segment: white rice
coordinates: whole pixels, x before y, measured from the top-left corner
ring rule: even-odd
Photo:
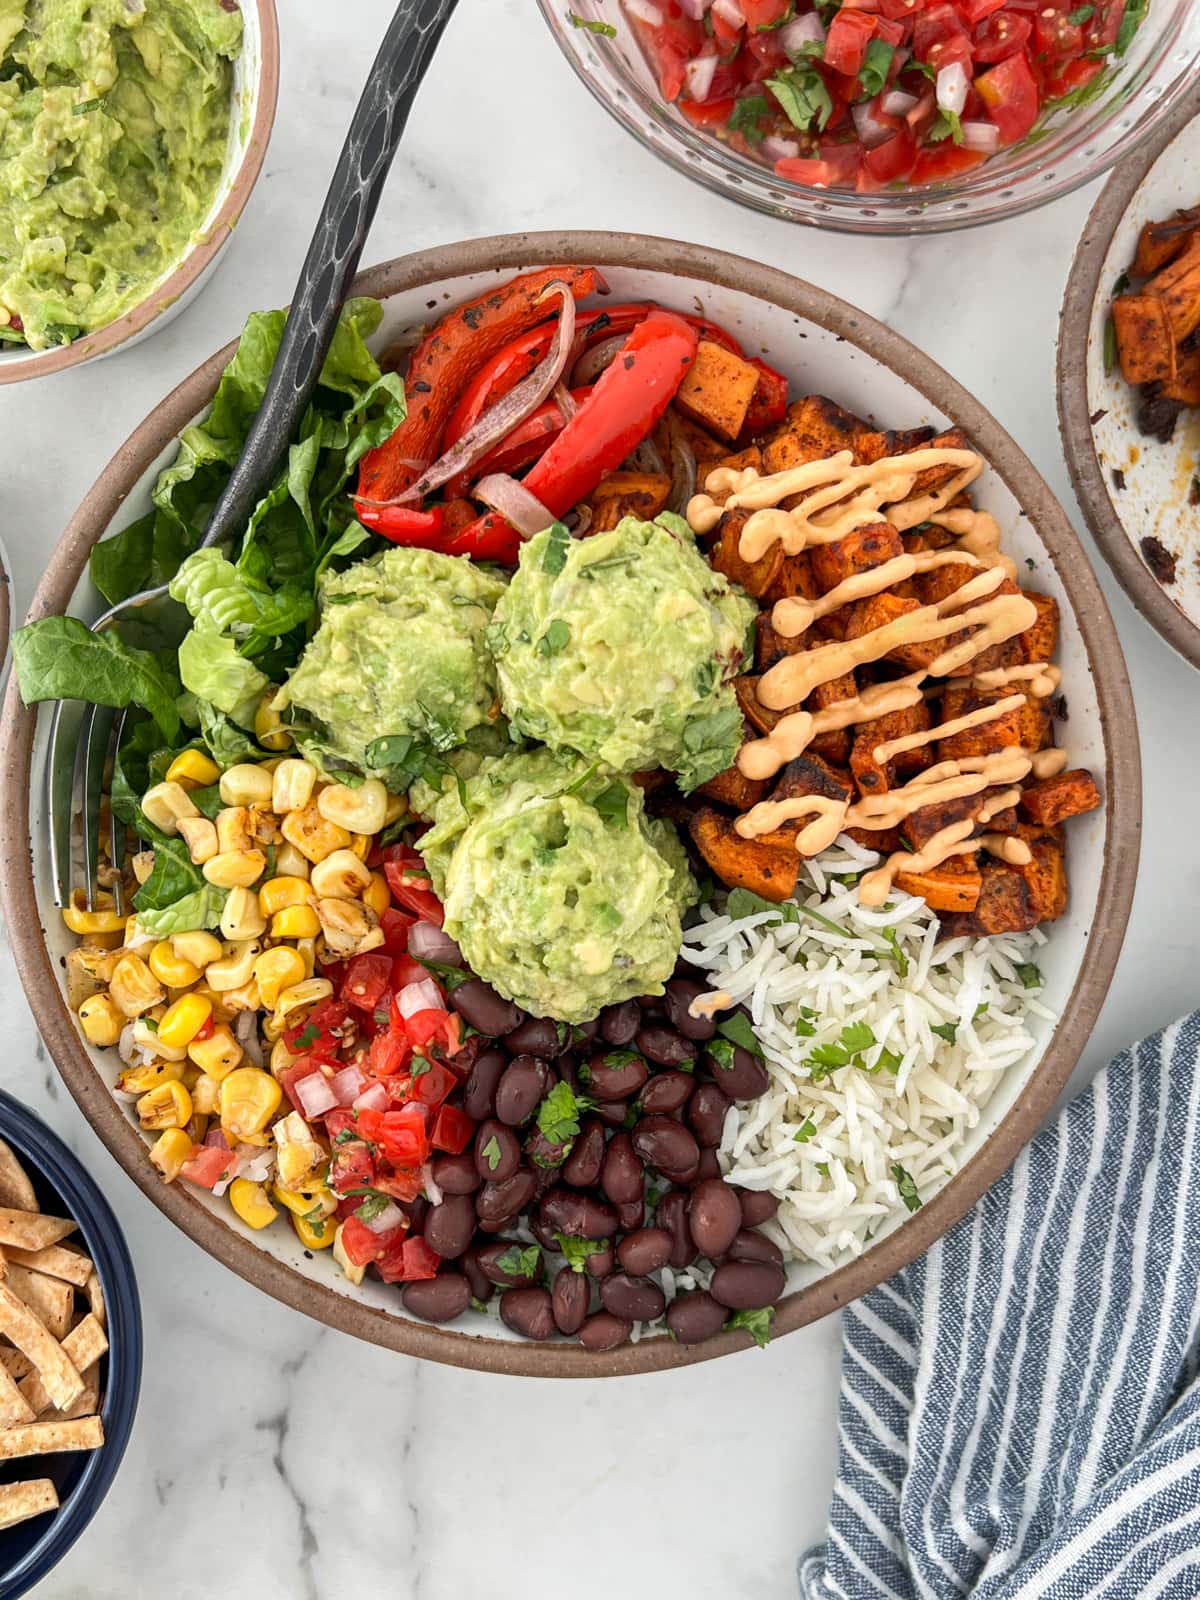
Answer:
[[[915,896],[892,897],[879,909],[861,907],[853,881],[880,858],[842,835],[835,848],[806,863],[793,905],[819,912],[839,933],[801,912],[798,922],[780,921],[787,907],[734,919],[708,906],[686,935],[682,955],[751,1014],[772,1082],[762,1098],[730,1108],[719,1153],[725,1176],[748,1189],[769,1190],[781,1200],[777,1217],[765,1227],[789,1258],[828,1267],[861,1251],[882,1228],[907,1214],[897,1182],[908,1175],[922,1204],[954,1174],[963,1143],[1005,1072],[1035,1045],[1026,1023],[1029,1016],[1054,1017],[1021,982],[1017,968],[1034,961],[1043,933],[937,940],[938,916]],[[865,1023],[875,1039],[853,1063],[813,1077],[813,1050],[839,1043],[843,1028]],[[881,931],[891,930],[908,965],[906,974]],[[933,1025],[957,1024],[953,1043],[930,1031]],[[899,1059],[880,1066],[884,1051]],[[816,1031],[798,1036],[797,1023]]]

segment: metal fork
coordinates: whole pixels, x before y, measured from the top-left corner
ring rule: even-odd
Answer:
[[[263,401],[229,481],[212,510],[201,544],[206,547],[227,542],[239,534],[279,465],[313,393],[396,150],[422,80],[458,0],[400,0],[357,106],[302,269]],[[118,753],[128,714],[80,702],[57,702],[51,717],[46,773],[51,863],[56,905],[68,902],[72,869],[72,824],[75,794],[80,794],[87,909],[96,908],[101,802],[106,768]],[[94,633],[123,622],[148,605],[173,606],[165,585],[134,595],[103,613],[91,626]],[[120,867],[125,846],[124,829],[110,809],[108,858],[114,869],[112,892],[121,911]]]

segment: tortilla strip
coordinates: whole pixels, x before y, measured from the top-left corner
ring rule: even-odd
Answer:
[[[100,1402],[99,1387],[98,1382],[85,1383],[85,1388],[73,1405],[60,1414],[65,1419],[74,1420],[91,1415],[97,1412]],[[99,1367],[91,1369],[94,1377]]]
[[[103,1329],[107,1326],[107,1314],[103,1290],[97,1273],[93,1270],[88,1279],[85,1288],[91,1311]]]
[[[70,1328],[74,1299],[74,1291],[71,1285],[14,1264],[9,1269],[6,1281],[9,1287],[41,1320],[50,1334],[59,1341],[63,1340]]]
[[[71,1405],[83,1388],[82,1378],[60,1345],[48,1332],[32,1312],[6,1284],[0,1284],[0,1331],[28,1356],[41,1375],[48,1393],[56,1406],[61,1409]]]
[[[59,1245],[54,1245],[38,1250],[28,1250],[10,1246],[4,1253],[9,1262],[21,1265],[33,1271],[68,1282],[81,1289],[86,1287],[88,1278],[93,1270],[93,1263],[89,1257],[73,1249]]]
[[[58,1243],[76,1229],[77,1224],[72,1220],[0,1206],[0,1246],[14,1246],[25,1249],[41,1249]]]
[[[0,1139],[0,1204],[20,1211],[37,1213],[40,1209],[32,1183],[13,1150],[4,1140]]]
[[[87,1393],[87,1385],[96,1386],[97,1375],[96,1364],[108,1348],[108,1341],[97,1319],[90,1312],[62,1342],[63,1351],[78,1370],[85,1385],[83,1392],[62,1413],[67,1416],[88,1414],[80,1408]],[[18,1386],[18,1392],[37,1416],[55,1405],[38,1373],[29,1373]]]
[[[48,1477],[0,1485],[0,1529],[8,1528],[30,1518],[58,1508],[59,1500],[54,1483]]]
[[[56,1453],[79,1449],[95,1449],[104,1443],[103,1425],[99,1416],[90,1416],[78,1419],[37,1421],[0,1432],[0,1459],[11,1459],[35,1454]]]
[[[10,1374],[4,1369],[0,1367],[0,1428],[6,1428],[19,1423],[33,1422],[38,1410],[21,1391]]]
[[[7,1374],[15,1379],[20,1379],[32,1370],[32,1364],[29,1358],[21,1351],[0,1344],[0,1366]]]
[[[3,1281],[7,1275],[8,1259],[5,1251],[0,1247],[0,1281]]]

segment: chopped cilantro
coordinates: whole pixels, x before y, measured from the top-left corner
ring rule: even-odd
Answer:
[[[555,522],[550,528],[547,543],[543,553],[541,566],[543,571],[553,576],[562,572],[565,566],[570,539],[569,531],[563,522]]]
[[[492,1172],[496,1171],[502,1159],[502,1154],[497,1139],[494,1134],[483,1148],[481,1153],[488,1163],[489,1167]]]
[[[758,94],[738,99],[726,125],[730,131],[741,133],[751,145],[761,143],[765,137],[765,133],[759,126],[759,119],[770,114],[771,108],[765,96]]]
[[[951,1044],[956,1043],[958,1023],[953,1022],[944,1023],[931,1025],[931,1032]]]
[[[874,1067],[870,1069],[873,1073],[883,1069],[895,1075],[898,1071],[901,1059],[897,1053],[885,1048],[881,1048],[877,1057]]]
[[[794,1032],[800,1037],[811,1037],[815,1034],[816,1030],[815,1024],[805,1016],[801,1016],[796,1020]]]
[[[334,1146],[339,1146],[357,1140],[358,1136],[351,1128],[342,1128],[334,1137],[332,1141]]]
[[[414,1080],[428,1073],[431,1069],[432,1064],[428,1059],[421,1055],[414,1054],[412,1059],[411,1076]]]
[[[451,993],[463,984],[471,980],[472,975],[463,969],[426,960],[418,961],[447,991]]]
[[[921,1208],[923,1202],[920,1197],[914,1179],[903,1166],[897,1163],[892,1165],[890,1170],[897,1187],[899,1195],[909,1212],[914,1212]]]
[[[390,1197],[381,1193],[370,1193],[358,1208],[355,1214],[360,1221],[368,1223],[381,1215],[391,1203]]]
[[[488,1310],[488,1306],[486,1302],[472,1295],[470,1302],[470,1307],[478,1313],[487,1314]]]
[[[587,1259],[591,1256],[602,1252],[606,1247],[606,1241],[565,1235],[558,1232],[555,1236],[568,1265],[577,1273],[584,1272]]]
[[[576,1096],[568,1083],[560,1080],[543,1100],[538,1110],[537,1125],[543,1136],[551,1143],[562,1144],[575,1138],[580,1132],[579,1116],[593,1104],[586,1097]]]
[[[573,27],[585,30],[604,37],[617,37],[617,29],[613,24],[602,21],[584,18],[572,11],[568,11],[567,16]]]
[[[821,1175],[827,1178],[830,1174],[830,1168],[828,1163],[816,1163],[816,1171]]]
[[[955,145],[962,145],[964,137],[959,113],[941,107],[927,135],[929,142],[941,142],[950,137]]]
[[[628,828],[628,810],[629,790],[625,783],[619,779],[613,781],[593,799],[592,806],[605,821],[623,829]]]
[[[833,112],[833,104],[828,87],[818,70],[812,66],[795,66],[768,79],[768,85],[785,114],[798,130],[807,131],[814,126],[820,131],[824,130]]]
[[[886,928],[881,931],[889,949],[889,953],[896,960],[898,975],[901,980],[907,977],[909,969],[909,960],[900,943],[894,928]]]
[[[845,1026],[841,1033],[841,1040],[843,1045],[852,1052],[859,1052],[870,1047],[876,1043],[876,1038],[870,1026],[863,1022],[853,1022]]]
[[[306,1050],[317,1041],[320,1036],[320,1030],[314,1025],[308,1024],[301,1031],[290,1048],[293,1053],[300,1053]]]
[[[724,1325],[726,1330],[741,1328],[749,1332],[758,1348],[766,1348],[770,1341],[770,1325],[775,1312],[774,1305],[760,1308],[737,1311]]]
[[[742,1012],[736,1012],[718,1024],[718,1033],[725,1039],[747,1050],[759,1059],[763,1058],[764,1053],[748,1018]]]
[[[817,1129],[812,1119],[808,1118],[793,1136],[793,1141],[797,1143],[807,1143],[815,1136]]]
[[[1095,6],[1091,4],[1084,4],[1068,14],[1067,19],[1068,24],[1072,26],[1081,26],[1089,20],[1095,13]]]
[[[877,37],[870,40],[859,76],[859,83],[861,87],[861,98],[875,98],[886,85],[895,52],[894,46]]]
[[[1033,963],[1021,963],[1016,969],[1018,977],[1026,990],[1035,990],[1043,987],[1043,977],[1038,966]]]
[[[540,1247],[534,1243],[523,1250],[515,1244],[496,1259],[495,1266],[510,1277],[536,1279],[541,1275],[542,1255]]]
[[[562,652],[570,641],[571,631],[569,624],[561,618],[554,618],[549,623],[546,630],[537,641],[534,648],[536,654],[545,657],[553,656]]]

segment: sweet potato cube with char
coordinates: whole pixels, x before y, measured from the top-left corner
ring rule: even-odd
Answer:
[[[925,744],[904,752],[881,764],[876,758],[875,751],[881,745],[892,740],[928,730],[931,725],[929,707],[923,700],[916,704],[861,724],[855,738],[850,758],[851,770],[862,795],[884,793],[894,786],[898,774],[908,774],[925,769],[932,761],[932,746]]]
[[[765,844],[760,840],[742,838],[735,830],[731,820],[710,806],[702,806],[692,813],[687,825],[695,847],[720,881],[727,887],[744,887],[766,899],[778,902],[787,899],[794,891],[799,872],[800,858],[794,849],[780,848]]]
[[[747,778],[735,762],[731,767],[699,786],[696,793],[708,799],[741,812],[747,811],[765,797],[770,787],[770,780]],[[746,741],[753,737],[753,731],[746,727]]]
[[[1038,918],[1028,884],[1019,871],[1005,863],[986,860],[982,865],[980,894],[974,910],[968,913],[946,913],[941,926],[942,937],[977,937],[1030,931],[1037,924]]]
[[[1131,385],[1168,380],[1174,376],[1176,360],[1174,340],[1166,301],[1151,293],[1121,295],[1114,300],[1111,310],[1122,376]]]
[[[768,734],[788,711],[769,710],[758,698],[757,689],[759,678],[758,674],[743,674],[734,679],[734,691],[743,715],[756,730]],[[788,709],[798,710],[799,706]]]
[[[776,577],[762,598],[764,606],[773,606],[780,599],[798,596],[811,599],[818,598],[820,593],[812,569],[811,554],[807,549],[791,555],[786,555]]]
[[[903,892],[923,898],[930,909],[942,913],[971,913],[977,908],[982,888],[982,875],[974,855],[952,856],[938,866],[922,872],[898,872],[895,881],[896,887]]]
[[[1145,223],[1140,232],[1132,270],[1139,277],[1151,277],[1181,254],[1200,228],[1200,207],[1176,212],[1171,218]]]
[[[840,773],[822,758],[808,751],[786,764],[768,798],[773,802],[812,796],[847,804],[851,801],[853,792],[848,776]],[[796,836],[816,817],[814,813],[788,821],[768,835],[763,836],[762,842],[794,849]]]
[[[780,572],[784,559],[783,547],[776,541],[763,556],[752,563],[742,559],[739,548],[742,530],[753,513],[745,509],[736,509],[723,515],[719,528],[717,541],[710,555],[711,565],[729,579],[738,584],[751,596],[758,598],[765,594]]]
[[[1031,664],[1051,661],[1057,647],[1059,628],[1059,608],[1057,600],[1050,596],[1030,591],[1022,591],[1024,598],[1032,602],[1037,610],[1037,620],[1019,636],[1024,661]]]
[[[907,599],[885,592],[856,603],[850,610],[850,617],[846,632],[847,639],[854,639],[872,632],[919,609],[919,602],[914,599]],[[887,651],[884,659],[896,662],[909,671],[927,668],[950,642],[947,638],[924,641],[911,641],[902,643]]]
[[[741,473],[750,469],[762,474],[763,464],[762,451],[756,444],[742,450],[722,456],[708,464],[706,468],[707,473],[721,470]]]
[[[728,452],[728,446],[715,438],[689,416],[672,406],[670,410],[697,462],[699,480],[702,485],[704,477]]]
[[[772,624],[770,611],[763,611],[756,621],[755,656],[755,666],[760,673],[766,672],[772,665],[787,656],[805,652],[809,646],[805,635],[789,636],[778,633]]]
[[[693,360],[674,399],[675,406],[711,433],[732,443],[741,432],[759,380],[759,371],[747,361],[711,341],[701,339]]]
[[[1163,384],[1161,393],[1165,398],[1177,401],[1188,407],[1200,407],[1200,345],[1185,349],[1178,349],[1176,353],[1176,370],[1173,378]]]
[[[956,477],[962,469],[950,463],[942,463],[921,469],[916,476],[908,499],[918,499],[935,492]],[[922,443],[914,448],[936,448],[962,450],[971,449],[969,442],[960,429],[952,428]]]
[[[592,495],[594,514],[590,530],[594,533],[613,530],[625,516],[650,522],[666,506],[671,490],[671,479],[661,474],[617,471],[602,479]]]
[[[925,605],[936,604],[950,597],[978,574],[979,569],[964,562],[949,562],[916,575],[913,581],[917,597]]]
[[[1075,769],[1041,781],[1027,788],[1022,792],[1020,804],[1022,814],[1034,823],[1044,826],[1055,826],[1070,817],[1084,814],[1099,807],[1102,799],[1090,773],[1083,769]]]
[[[989,755],[1020,744],[1020,714],[1018,709],[1010,709],[991,719],[938,740],[937,751],[939,761]],[[950,684],[944,693],[942,705],[942,722],[947,723],[983,710],[1010,696],[1011,690],[977,690],[969,685]]]
[[[776,473],[850,449],[858,465],[873,462],[887,453],[887,436],[881,432],[871,429],[868,423],[824,396],[811,395],[794,402],[789,408],[785,421],[764,449],[764,468],[769,473]]]
[[[1026,701],[1018,713],[1020,733],[1019,743],[1024,750],[1035,752],[1044,749],[1050,742],[1052,720],[1050,707],[1047,701],[1027,696]]]
[[[1038,923],[1055,920],[1064,914],[1067,906],[1067,883],[1063,846],[1051,837],[1041,837],[1028,841],[1032,859],[1029,863],[1016,865],[1014,869],[1021,875],[1027,887],[1033,912]]]
[[[1200,324],[1200,238],[1193,237],[1184,252],[1149,281],[1145,288],[1145,294],[1160,299],[1165,309],[1171,336],[1176,343],[1186,339]],[[1127,296],[1120,296],[1113,304],[1114,321],[1117,307]],[[1117,322],[1118,345],[1121,338],[1121,325]],[[1121,366],[1124,373],[1124,358]]]
[[[827,544],[812,546],[812,573],[822,594],[827,593],[843,581],[860,573],[872,570],[904,554],[903,544],[898,532],[886,520],[856,528],[839,540]]]
[[[935,429],[929,425],[916,428],[903,430],[887,430],[886,435],[886,455],[893,456],[908,454],[927,446],[935,436]]]
[[[900,828],[881,829],[877,831],[859,827],[849,827],[844,830],[845,834],[865,849],[875,851],[885,856],[904,848],[904,841]]]
[[[938,833],[957,823],[976,820],[982,807],[982,794],[972,794],[933,802],[918,808],[904,819],[901,830],[907,843],[915,850],[922,848]]]
[[[817,686],[806,700],[806,710],[819,711],[856,696],[857,688],[854,673],[847,673]],[[811,753],[838,766],[845,766],[851,747],[851,735],[849,730],[834,729],[816,735],[808,746]]]

